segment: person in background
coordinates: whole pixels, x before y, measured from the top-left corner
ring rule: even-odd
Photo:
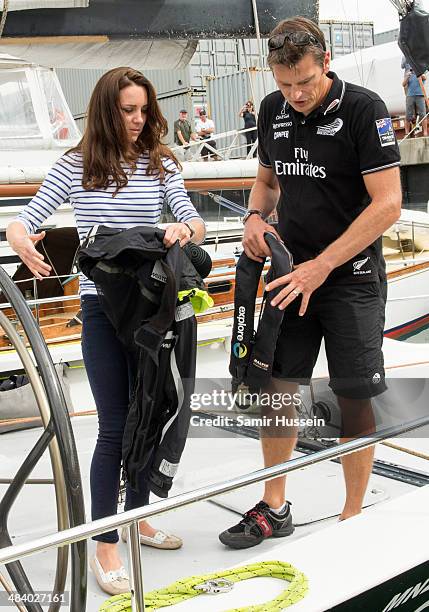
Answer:
[[[404,69],[404,78],[402,84],[406,97],[405,133],[409,134],[412,128],[412,124],[417,121],[417,116],[421,123],[422,130],[419,135],[425,137],[428,135],[428,121],[426,115],[426,97],[419,80],[409,64],[403,61],[402,66]],[[426,76],[422,75],[422,82],[426,81]]]
[[[65,154],[55,163],[35,196],[7,229],[7,238],[12,248],[38,280],[49,275],[51,268],[34,246],[46,233],[35,233],[42,223],[67,199],[72,205],[81,243],[94,225],[103,224],[109,227],[126,229],[141,225],[158,225],[165,198],[177,220],[165,229],[164,245],[169,248],[177,241],[183,246],[190,241],[202,243],[205,233],[205,225],[190,201],[175,156],[161,141],[167,132],[167,123],[160,110],[153,85],[141,72],[127,67],[120,67],[109,71],[100,78],[91,96],[86,130],[79,144]],[[121,471],[122,441],[135,374],[132,370],[130,356],[117,337],[114,329],[101,307],[94,284],[81,274],[80,291],[83,322],[82,351],[87,374],[98,412],[98,436],[92,460],[90,477],[91,497],[91,515],[93,520],[116,514]],[[115,530],[93,537],[97,541],[95,557],[90,562],[100,588],[111,595],[130,591],[129,579],[118,552],[118,534]],[[166,549],[178,548],[183,544],[180,538],[153,527],[143,520],[139,526],[141,544]],[[142,469],[138,492],[126,486],[125,510],[143,506],[149,503],[149,489],[147,477],[149,467]]]
[[[186,109],[182,109],[179,113],[179,117],[174,123],[174,141],[176,145],[184,147],[179,150],[184,159],[186,159],[187,155],[193,151],[189,148],[189,144],[191,140],[198,140],[196,133],[192,129],[191,125],[188,119],[188,113]]]
[[[250,131],[245,132],[245,135],[247,143],[247,154],[249,154],[253,143],[255,143],[257,139],[256,122],[256,116],[254,107],[253,102],[249,99],[243,106],[240,111],[239,116],[243,118],[244,122],[244,129],[248,130],[249,128]],[[252,157],[256,157],[256,147]]]
[[[213,120],[209,119],[205,109],[201,109],[199,112],[199,119],[196,120],[195,130],[197,134],[201,139],[206,140],[208,145],[209,145],[214,149],[216,149],[216,141],[211,139],[211,135],[215,132],[215,126]],[[209,161],[212,156],[216,160],[218,156],[210,149],[206,147],[202,147],[201,151],[201,155],[204,161]]]
[[[376,93],[342,80],[330,70],[330,56],[322,31],[314,22],[302,17],[282,20],[272,32],[268,41],[268,64],[272,70],[278,89],[263,99],[258,115],[258,173],[251,192],[248,211],[243,218],[244,227],[243,244],[246,256],[260,263],[271,254],[264,238],[264,232],[276,232],[265,220],[275,208],[278,214],[278,235],[292,254],[295,265],[293,271],[272,281],[265,287],[272,305],[285,312],[275,348],[272,378],[265,393],[272,396],[280,392],[285,400],[281,412],[272,410],[270,417],[296,418],[294,404],[285,398],[299,398],[299,383],[308,385],[324,338],[331,388],[336,397],[342,418],[340,438],[343,442],[374,432],[375,425],[371,399],[386,390],[382,348],[386,291],[385,266],[381,248],[381,235],[400,217],[402,196],[399,171],[400,157],[391,119],[384,103]],[[252,547],[271,537],[286,537],[294,531],[291,510],[285,495],[285,476],[266,481],[263,499],[243,515],[243,519],[218,535],[222,543],[236,549]],[[345,520],[360,513],[372,468],[374,447],[341,457],[347,494],[339,520]],[[289,461],[296,443],[297,428],[261,427],[261,439],[265,467]],[[269,295],[274,288],[281,288],[274,298]]]

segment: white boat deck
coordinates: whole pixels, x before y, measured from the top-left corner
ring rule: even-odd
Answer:
[[[184,539],[184,547],[176,552],[142,547],[145,591],[164,586],[186,576],[207,573],[263,559],[276,559],[290,562],[307,574],[310,580],[310,592],[302,602],[294,607],[297,611],[325,610],[343,597],[350,596],[355,588],[369,588],[375,569],[384,576],[392,575],[407,562],[407,555],[412,553],[408,525],[419,544],[418,556],[427,556],[427,506],[429,487],[418,489],[411,485],[378,476],[372,476],[366,502],[374,505],[356,519],[339,524],[337,518],[345,498],[340,465],[332,461],[295,472],[288,477],[288,496],[293,502],[292,510],[297,527],[293,535],[283,540],[267,540],[256,548],[242,551],[228,550],[218,540],[218,533],[239,520],[237,513],[217,505],[226,503],[247,509],[261,497],[262,485],[254,485],[221,498],[192,505],[153,519],[152,524],[176,533]],[[188,442],[173,489],[173,495],[211,483],[219,482],[261,467],[261,456],[258,441],[233,435],[216,429],[195,428]],[[11,513],[9,528],[14,543],[20,543],[56,531],[56,518],[53,487],[48,485],[26,485]],[[260,578],[236,586],[232,593],[213,596],[202,596],[175,606],[175,610],[218,612],[239,605],[243,606],[265,601],[274,597],[285,588],[284,583],[274,579]],[[2,434],[0,452],[1,477],[11,477],[40,433],[39,429]],[[96,416],[78,416],[73,421],[85,493],[87,519],[90,519],[89,467],[96,436]],[[51,590],[53,581],[55,564],[55,550],[24,559],[23,563],[36,590]],[[377,457],[429,472],[429,462],[379,445],[377,449]],[[107,597],[99,589],[93,576],[89,572],[87,612],[94,612]],[[31,477],[46,478],[52,476],[49,460],[46,453]],[[425,494],[424,500],[413,505],[404,494]],[[422,450],[429,451],[427,440],[420,439]],[[120,543],[122,554],[126,559],[126,544]],[[402,513],[400,530],[397,523],[399,508]],[[95,543],[89,542],[89,554],[93,553]],[[382,546],[371,546],[373,540],[381,541]],[[0,485],[0,494],[4,493],[7,485]],[[407,525],[407,538],[401,531]]]

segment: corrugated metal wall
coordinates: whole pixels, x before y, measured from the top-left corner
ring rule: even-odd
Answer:
[[[359,49],[369,47],[374,45],[374,27],[372,22],[325,21],[319,23],[319,25],[324,34],[328,48],[331,52],[332,57],[341,56],[355,51]]]
[[[268,70],[264,70],[266,90],[265,92],[261,70],[250,70],[249,73],[242,71],[211,79],[207,81],[207,90],[208,110],[210,115],[215,123],[217,132],[227,132],[230,130],[242,129],[244,125],[243,120],[239,115],[240,109],[247,100],[253,100],[256,109],[258,109],[262,99],[267,94],[277,89],[272,73]]]
[[[90,97],[93,89],[96,83],[105,71],[97,69],[57,69],[56,71],[66,99],[77,124],[78,128],[82,134],[85,128],[85,117]]]
[[[379,33],[374,35],[374,44],[377,45],[383,44],[396,41],[399,37],[399,29],[393,29],[395,30],[390,30],[385,32]]]

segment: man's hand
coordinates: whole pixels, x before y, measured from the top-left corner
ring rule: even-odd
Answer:
[[[285,284],[285,286],[271,302],[272,306],[278,306],[280,310],[284,309],[295,299],[302,294],[301,306],[298,315],[303,316],[306,312],[311,295],[317,288],[321,286],[328,276],[331,270],[325,263],[318,258],[297,265],[291,273],[275,279],[266,286],[266,290],[270,291]]]
[[[253,214],[248,218],[246,222],[242,241],[244,250],[247,256],[254,261],[263,262],[265,258],[271,256],[270,250],[264,238],[264,233],[267,232],[273,233],[279,240],[281,240],[280,236],[272,226],[264,222],[259,215]]]

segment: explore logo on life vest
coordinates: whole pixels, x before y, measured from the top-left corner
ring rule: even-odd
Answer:
[[[236,342],[233,346],[233,353],[235,357],[240,359],[245,357],[247,354],[247,347],[239,342]]]
[[[243,341],[246,324],[245,318],[246,310],[244,306],[240,306],[238,310],[237,323],[237,339],[240,343],[241,342]]]

